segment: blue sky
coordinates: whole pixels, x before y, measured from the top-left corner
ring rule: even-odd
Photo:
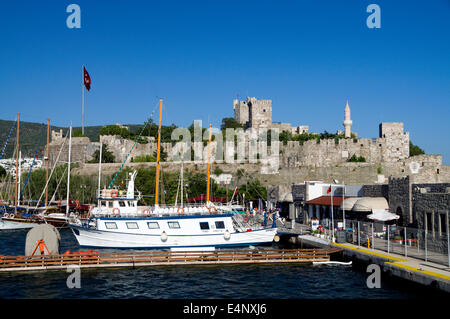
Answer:
[[[19,110],[23,121],[44,122],[48,116],[53,124],[60,126],[81,125],[81,95],[82,65],[86,66],[92,80],[92,90],[86,93],[85,125],[101,125],[115,123],[143,123],[158,104],[159,98],[164,99],[163,123],[189,126],[195,118],[219,127],[222,117],[233,117],[232,100],[238,95],[273,100],[273,121],[310,126],[311,131],[317,132],[342,130],[345,102],[348,96],[352,113],[353,129],[361,137],[377,137],[379,122],[403,122],[413,142],[431,154],[443,154],[443,162],[450,165],[450,2],[446,0],[420,1],[367,1],[359,0],[337,1],[234,1],[92,1],[71,0],[67,1],[5,1],[0,4],[0,119],[14,120]],[[81,6],[81,29],[68,29],[66,8],[71,2]],[[366,7],[373,2],[381,7],[381,29],[368,29]]]

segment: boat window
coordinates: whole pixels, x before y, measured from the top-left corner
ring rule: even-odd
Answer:
[[[137,223],[135,222],[126,222],[127,228],[130,229],[137,229],[139,228]]]
[[[113,202],[111,201],[109,202],[108,203],[109,208],[113,208]]]
[[[102,207],[106,207],[106,202],[105,201],[101,201],[101,205]]]
[[[149,229],[158,229],[160,228],[158,222],[148,222],[147,224]]]
[[[215,223],[216,229],[224,229],[225,227],[224,222],[222,221],[216,221]]]
[[[179,229],[180,227],[179,223],[177,222],[168,222],[168,224],[169,228],[174,229]]]
[[[200,222],[200,226],[201,230],[209,230],[209,223],[207,222]]]
[[[126,205],[124,201],[119,201],[119,206],[121,207],[125,207]]]
[[[117,229],[117,224],[114,222],[105,222],[105,225],[107,229]]]
[[[135,203],[133,202],[129,202],[129,206],[131,207],[135,207]]]

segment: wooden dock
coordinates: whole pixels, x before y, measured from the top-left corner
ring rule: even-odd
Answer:
[[[21,272],[55,270],[65,270],[71,265],[76,265],[82,268],[103,268],[142,267],[168,265],[203,265],[236,264],[275,263],[311,263],[317,261],[329,261],[331,254],[341,251],[338,247],[329,249],[276,249],[231,250],[203,251],[155,251],[100,253],[92,250],[84,252],[67,253],[58,255],[34,256],[0,256],[0,272]]]

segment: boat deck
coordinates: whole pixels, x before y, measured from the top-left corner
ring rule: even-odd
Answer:
[[[169,265],[206,265],[229,264],[274,263],[310,263],[320,261],[330,261],[330,255],[341,251],[340,247],[330,249],[277,249],[229,250],[203,251],[159,251],[99,253],[95,251],[77,252],[69,254],[38,256],[0,256],[0,272],[26,272],[33,271],[66,270],[70,265],[75,265],[81,268],[104,268],[139,267]]]

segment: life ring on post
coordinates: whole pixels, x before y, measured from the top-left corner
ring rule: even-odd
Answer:
[[[9,216],[9,218],[15,218],[15,214],[13,213],[12,212]]]
[[[149,216],[150,214],[150,210],[147,208],[143,210],[143,214],[146,216]]]
[[[3,218],[8,218],[9,214],[8,216],[8,213],[4,213],[3,216]]]
[[[114,208],[112,212],[113,212],[113,215],[119,215],[120,213],[120,209],[116,207],[117,208]]]
[[[118,195],[118,190],[115,189],[111,191],[111,196],[112,198],[116,198]]]
[[[177,213],[180,215],[183,215],[184,213],[184,208],[180,207],[177,209]]]

